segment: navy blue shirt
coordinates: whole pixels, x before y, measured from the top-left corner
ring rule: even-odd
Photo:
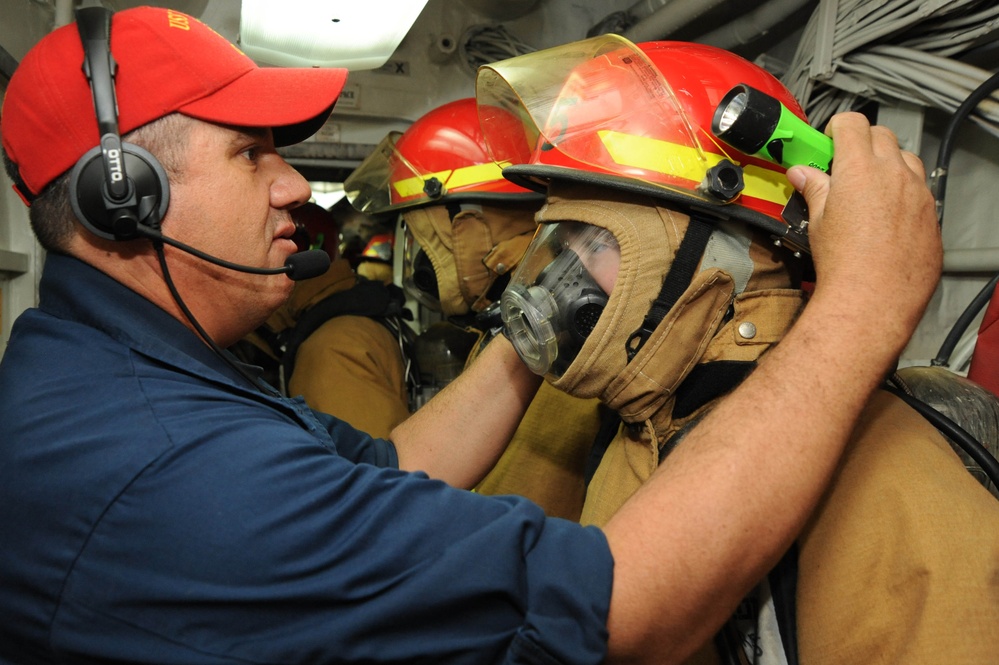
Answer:
[[[38,308],[27,311],[16,321],[0,372],[0,662],[257,663],[433,662],[476,663],[598,663],[604,658],[613,562],[602,531],[547,517],[532,502],[514,497],[484,497],[399,469],[393,444],[372,438],[304,404],[255,389],[176,319],[135,293],[78,260],[51,253],[44,268]]]

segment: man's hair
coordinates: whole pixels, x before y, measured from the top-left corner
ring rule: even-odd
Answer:
[[[46,186],[29,208],[29,218],[33,232],[44,249],[49,252],[66,253],[73,235],[79,232],[78,223],[71,206],[69,189],[70,171],[66,171]],[[155,156],[162,166],[170,182],[178,182],[182,176],[185,152],[190,129],[195,120],[177,113],[173,113],[149,123],[123,136],[123,140],[143,148]],[[6,171],[11,178],[17,180],[17,168],[4,150],[3,158]]]

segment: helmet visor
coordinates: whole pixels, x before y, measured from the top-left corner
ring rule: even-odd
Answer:
[[[497,191],[515,193],[523,191],[509,183],[502,177],[502,169],[510,164],[498,164],[491,162],[462,165],[456,154],[453,167],[435,171],[418,166],[404,156],[397,145],[403,134],[399,132],[390,132],[367,158],[358,166],[344,182],[345,194],[353,207],[365,213],[375,214],[433,202],[450,193],[476,188],[490,191],[489,183],[500,183]],[[412,159],[420,161],[419,157],[414,155]]]
[[[386,135],[373,151],[348,177],[344,182],[345,196],[354,208],[364,213],[375,214],[390,210],[393,201],[391,190],[393,173],[400,171],[413,178],[418,175],[415,169],[394,147],[402,132],[393,131]]]
[[[626,176],[680,191],[717,204],[719,200],[700,191],[710,169],[724,157],[723,147],[687,115],[665,77],[637,46],[617,35],[605,35],[521,56],[481,67],[475,85],[482,127],[494,159],[519,164],[540,163]],[[701,142],[710,142],[710,151],[706,151]],[[518,132],[509,129],[519,123]]]

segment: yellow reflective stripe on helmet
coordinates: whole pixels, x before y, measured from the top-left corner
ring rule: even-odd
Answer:
[[[419,176],[402,179],[397,181],[392,185],[400,198],[406,199],[424,194],[425,181],[435,177],[443,183],[447,178],[451,171],[442,171],[436,173]]]
[[[671,175],[699,183],[703,181],[708,169],[720,162],[724,156],[706,152],[702,153],[692,147],[652,138],[638,136],[607,130],[597,132],[601,141],[615,163]],[[780,204],[786,203],[794,190],[782,173],[753,165],[746,165],[743,170],[745,186],[743,195]]]
[[[400,197],[409,198],[423,194],[425,182],[432,178],[437,178],[444,186],[444,194],[450,189],[454,189],[482,183],[493,182],[503,179],[502,170],[507,164],[488,163],[473,165],[452,170],[447,170],[415,177],[408,178],[397,181],[393,186]]]
[[[598,131],[599,137],[613,160],[618,164],[668,174],[696,182],[702,182],[708,168],[721,159],[715,155],[706,155],[715,158],[714,163],[706,163],[700,153],[691,147],[655,139],[607,130]]]
[[[790,183],[782,173],[753,165],[747,165],[742,168],[745,185],[743,195],[783,205],[790,199],[794,190]]]
[[[503,180],[502,169],[510,164],[499,164],[492,162],[465,167],[454,170],[450,178],[446,183],[447,188],[456,188],[470,185]]]

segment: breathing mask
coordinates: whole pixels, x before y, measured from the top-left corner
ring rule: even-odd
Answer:
[[[612,234],[605,229],[578,222],[567,221],[541,226],[501,298],[502,317],[508,335],[521,358],[534,373],[556,379],[560,377],[574,360],[605,309],[620,263],[619,247]]]

